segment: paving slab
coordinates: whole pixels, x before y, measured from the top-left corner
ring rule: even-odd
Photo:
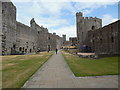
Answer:
[[[58,51],[58,54],[54,54],[38,71],[26,82],[22,88],[118,88],[118,76],[116,75],[112,76],[96,77],[75,77],[73,73],[71,71],[64,59],[64,58],[61,53],[62,52]]]

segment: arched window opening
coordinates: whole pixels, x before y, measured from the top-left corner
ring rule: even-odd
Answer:
[[[22,47],[21,48],[20,46],[19,51],[22,51]]]
[[[93,25],[91,29],[94,30],[95,29],[95,25],[94,27]]]
[[[30,49],[30,54],[32,51],[32,49]]]
[[[25,49],[26,54],[27,53],[27,49]]]
[[[50,40],[50,37],[47,38]]]
[[[16,47],[16,45],[13,45],[14,50]]]

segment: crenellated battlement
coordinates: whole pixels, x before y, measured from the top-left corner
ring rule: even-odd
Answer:
[[[81,16],[82,18],[83,14],[82,12],[78,12],[77,11],[76,16]]]
[[[101,22],[103,21],[99,18],[95,17],[84,17],[82,12],[77,12],[76,15],[77,21],[83,20],[87,21],[85,20],[92,21],[92,20],[97,22]]]

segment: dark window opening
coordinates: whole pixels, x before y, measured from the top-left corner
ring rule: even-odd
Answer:
[[[112,35],[111,40],[111,42],[114,43],[114,39]]]
[[[102,43],[102,38],[100,38],[100,43]]]
[[[22,47],[21,48],[20,46],[19,51],[22,51]]]
[[[32,49],[30,49],[30,54],[32,51]]]
[[[48,39],[50,40],[50,36]]]
[[[92,26],[92,30],[96,29],[95,28],[95,26]]]
[[[39,30],[38,33],[39,35]]]
[[[14,50],[16,47],[16,45],[13,45]]]
[[[27,49],[25,49],[25,52],[27,52]]]

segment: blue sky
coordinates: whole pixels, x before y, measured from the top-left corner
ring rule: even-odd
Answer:
[[[31,18],[35,18],[35,20],[40,26],[43,25],[43,26],[48,28],[49,32],[53,33],[54,32],[59,35],[62,36],[62,34],[66,34],[67,36],[67,40],[69,37],[73,37],[76,36],[76,18],[75,16],[76,12],[83,12],[83,15],[86,17],[96,17],[101,18],[103,22],[102,21],[103,26],[104,26],[117,20],[118,18],[118,0],[113,0],[111,3],[111,0],[107,0],[107,2],[101,0],[101,1],[85,0],[84,2],[80,0],[77,0],[77,2],[72,1],[68,0],[70,1],[61,0],[60,2],[58,1],[51,1],[53,2],[42,0],[30,0],[26,2],[22,1],[21,2],[14,0],[12,0],[17,9],[17,21],[21,22],[27,25],[29,25]],[[92,2],[87,2],[90,1]]]

